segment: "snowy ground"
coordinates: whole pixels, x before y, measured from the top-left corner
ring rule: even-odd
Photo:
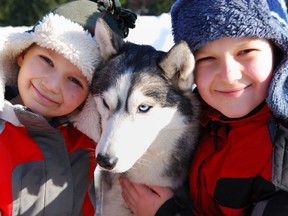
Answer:
[[[159,50],[168,51],[173,45],[173,40],[171,32],[171,22],[169,14],[163,14],[159,16],[138,16],[136,23],[136,27],[130,30],[129,34],[126,40],[139,44],[148,44],[153,46]],[[8,26],[6,27],[0,27],[0,34],[8,34],[11,32],[18,32],[25,31],[31,28],[25,27],[14,27]]]

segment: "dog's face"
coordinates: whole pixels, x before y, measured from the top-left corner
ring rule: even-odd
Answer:
[[[173,140],[177,140],[185,130],[186,122],[190,120],[187,116],[193,115],[189,98],[185,96],[185,93],[190,92],[193,80],[192,72],[194,64],[194,59],[186,43],[181,43],[176,45],[167,53],[156,51],[153,47],[126,43],[114,36],[104,22],[100,22],[96,28],[99,32],[95,34],[104,46],[99,50],[103,50],[103,58],[107,60],[95,73],[92,83],[91,90],[101,117],[102,131],[101,137],[96,149],[97,161],[101,167],[116,173],[121,173],[130,169],[137,163],[149,166],[149,161],[145,161],[145,155],[154,155],[155,158],[161,151],[164,155],[172,146],[168,144]],[[111,50],[110,54],[107,50]]]
[[[96,149],[97,160],[100,165],[105,168],[118,173],[124,172],[131,168],[140,157],[144,154],[153,154],[156,156],[164,149],[171,147],[165,143],[172,135],[175,139],[181,135],[181,128],[185,128],[183,116],[180,113],[177,97],[180,101],[180,95],[173,94],[174,99],[169,96],[169,90],[165,85],[164,81],[154,75],[154,77],[144,73],[142,77],[137,77],[137,82],[132,86],[134,76],[130,73],[125,73],[118,77],[113,85],[99,95],[95,97],[97,107],[102,119],[102,125],[103,129],[101,137]],[[104,156],[109,158],[106,164],[100,160],[105,159],[97,156]],[[110,165],[108,162],[115,163]]]

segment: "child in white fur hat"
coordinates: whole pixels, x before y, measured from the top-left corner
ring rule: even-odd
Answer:
[[[113,7],[107,10],[102,4],[89,1],[74,1],[60,6],[46,14],[34,27],[31,31],[20,33],[14,33],[6,37],[1,50],[0,69],[2,76],[0,87],[1,91],[0,134],[0,214],[7,216],[14,215],[45,215],[49,216],[58,215],[94,215],[93,196],[89,197],[88,190],[91,185],[96,162],[94,154],[95,144],[91,139],[77,130],[71,123],[70,119],[77,121],[77,115],[84,105],[89,93],[89,86],[94,71],[101,59],[98,53],[97,44],[93,35],[97,18],[101,16],[116,33],[123,37],[127,36],[128,28],[122,18],[115,11]],[[6,86],[4,101],[4,85]]]

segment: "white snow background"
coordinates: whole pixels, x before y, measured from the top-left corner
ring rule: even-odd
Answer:
[[[128,37],[125,40],[138,44],[144,44],[151,45],[158,50],[167,51],[174,45],[171,29],[171,21],[170,14],[166,13],[161,14],[163,15],[157,16],[138,16],[136,22],[136,26],[134,29],[130,29]],[[20,32],[25,31],[32,28],[30,27],[17,27],[8,26],[4,27],[0,27],[0,35],[4,36],[12,32]]]

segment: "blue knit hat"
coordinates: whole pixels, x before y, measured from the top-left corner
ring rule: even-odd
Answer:
[[[224,37],[256,37],[268,39],[271,41],[282,51],[281,56],[282,58],[280,63],[275,70],[266,101],[273,112],[277,117],[288,120],[288,24],[287,9],[284,0],[212,0],[177,0],[172,7],[171,11],[172,25],[172,31],[175,43],[181,40],[187,41],[192,51],[194,52],[205,44]]]

